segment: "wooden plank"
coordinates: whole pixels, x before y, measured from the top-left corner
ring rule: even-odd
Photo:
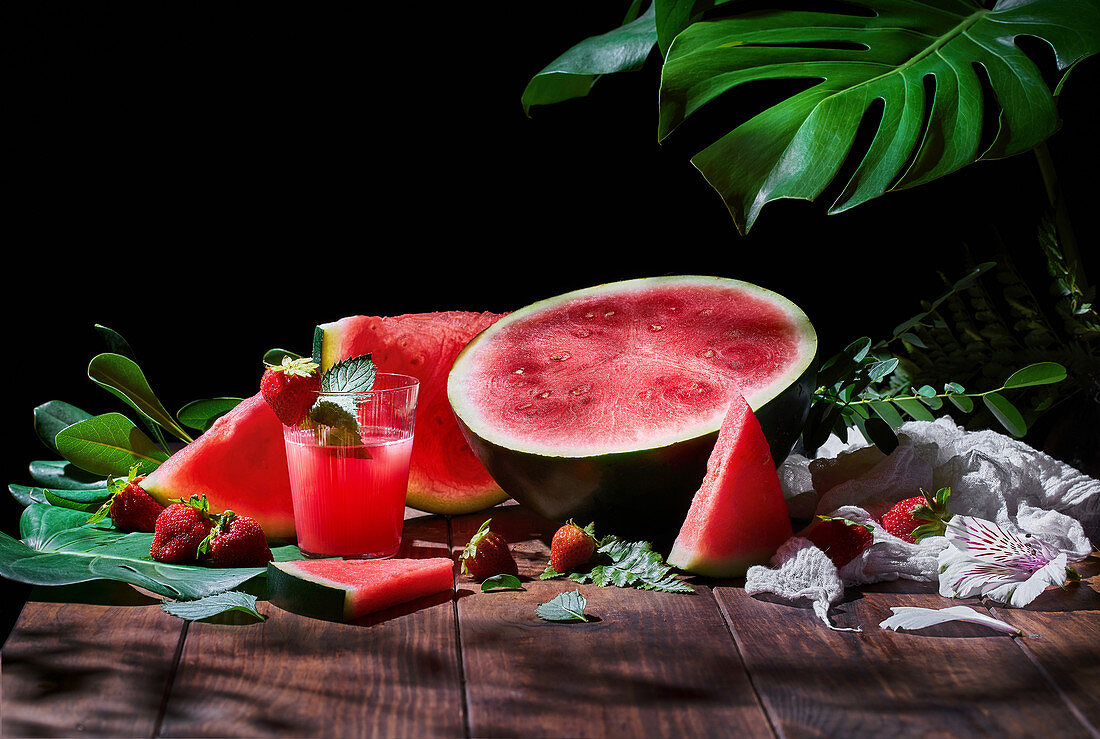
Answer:
[[[87,587],[34,589],[2,651],[3,709],[3,736],[90,736],[123,737],[152,735],[167,689],[185,623],[161,611],[159,600],[143,597],[127,586],[97,582],[93,599],[86,597],[92,590]],[[104,605],[105,601],[127,605]],[[43,602],[52,598],[61,602]]]
[[[537,579],[546,565],[554,526],[516,506],[493,509],[493,526],[513,545],[526,591],[481,593],[478,584],[464,575],[458,579],[457,606],[471,736],[708,736],[712,735],[773,736],[709,589],[701,588],[693,595],[650,592]],[[542,621],[534,614],[535,605],[573,588],[581,590],[596,621],[583,624],[561,624]],[[452,519],[452,540],[459,551],[488,515],[484,514]]]
[[[163,736],[453,736],[462,734],[461,688],[456,647],[452,593],[446,592],[345,625],[301,617],[262,602],[266,622],[242,626],[200,622],[191,624],[162,723]],[[447,521],[436,516],[407,519],[400,556],[448,556]]]
[[[1009,636],[976,625],[951,623],[915,632],[896,632],[880,629],[878,623],[891,614],[890,606],[944,607],[952,604],[934,593],[931,585],[903,581],[849,590],[847,601],[834,608],[835,625],[861,627],[860,633],[830,630],[807,608],[747,596],[742,586],[717,587],[714,591],[732,629],[758,694],[780,734],[789,737],[810,736],[934,735],[939,736],[1088,736],[1088,730],[1069,711],[1048,681]],[[961,601],[980,610],[975,601]]]
[[[1050,588],[1024,609],[995,608],[998,616],[1021,630],[1026,636],[1016,643],[1034,660],[1060,692],[1070,711],[1091,728],[1095,736],[1100,737],[1100,559],[1094,556],[1076,568],[1082,576],[1082,581],[1062,589]]]

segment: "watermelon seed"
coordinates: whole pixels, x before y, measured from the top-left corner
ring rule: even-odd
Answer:
[[[533,405],[530,403],[522,403],[524,404],[517,405],[514,410],[521,411],[531,407]]]
[[[706,349],[700,353],[700,356],[704,358],[710,358],[714,356],[714,351],[711,349]]]
[[[660,331],[664,328],[664,326],[660,324],[650,324],[649,329],[655,332]]]
[[[552,354],[549,358],[555,361],[561,361],[569,359],[572,356],[567,352]]]
[[[585,384],[574,388],[571,392],[575,395],[581,395],[586,393],[590,389],[591,385],[589,384]]]
[[[615,311],[609,311],[604,314],[604,317],[610,317],[614,315],[615,313]]]
[[[547,398],[551,395],[551,391],[548,390],[538,394],[538,398],[539,397],[544,399]]]
[[[524,374],[524,370],[523,368],[519,368],[514,371],[514,374],[518,374],[520,375]]]

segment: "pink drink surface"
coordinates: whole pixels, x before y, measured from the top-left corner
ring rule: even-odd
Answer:
[[[296,528],[299,548],[307,555],[355,557],[360,556],[382,557],[394,555],[400,545],[413,436],[385,430],[367,430],[363,436],[365,446],[308,446],[286,439],[286,448]]]

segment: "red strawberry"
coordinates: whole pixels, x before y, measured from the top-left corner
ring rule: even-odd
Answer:
[[[518,567],[510,550],[507,541],[489,528],[491,519],[487,519],[481,526],[466,546],[461,554],[462,572],[480,580],[499,574],[518,575]]]
[[[265,535],[259,524],[251,517],[238,515],[231,511],[224,511],[216,520],[208,535],[199,545],[198,553],[209,555],[211,564],[218,567],[250,567],[265,566],[273,557]]]
[[[882,527],[889,533],[910,543],[916,543],[926,536],[945,534],[946,522],[952,517],[947,509],[950,496],[950,488],[941,488],[934,496],[922,491],[921,495],[908,498],[898,502],[881,518]]]
[[[163,510],[156,521],[151,551],[153,559],[168,563],[183,563],[197,560],[198,548],[207,536],[213,524],[208,514],[208,504],[205,496],[193,496],[187,501],[178,500]]]
[[[550,558],[550,567],[557,573],[564,574],[572,571],[588,562],[594,554],[596,546],[592,525],[582,528],[570,521],[557,530],[552,539]]]
[[[842,518],[833,518],[821,516],[821,520],[804,536],[826,554],[838,569],[849,563],[874,542],[871,528]]]
[[[302,358],[293,359],[288,356],[284,356],[280,365],[267,367],[261,379],[260,390],[262,396],[283,424],[289,426],[297,426],[306,418],[317,397],[321,382],[319,366],[310,359]]]
[[[112,495],[87,522],[94,523],[109,515],[115,527],[125,531],[154,532],[156,520],[164,508],[139,485],[144,476],[136,474],[137,466],[130,470],[126,480],[114,480],[109,487]]]

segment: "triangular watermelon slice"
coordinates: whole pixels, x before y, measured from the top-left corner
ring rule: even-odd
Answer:
[[[269,563],[267,580],[269,601],[286,610],[316,618],[333,621],[351,621],[364,615],[453,588],[453,561],[448,558],[437,557],[418,559],[347,560],[335,559],[319,559]]]
[[[420,380],[417,416],[407,496],[407,505],[422,511],[441,514],[461,514],[477,511],[499,503],[508,497],[496,483],[470,449],[458,426],[446,394],[447,377],[456,356],[473,337],[500,318],[501,314],[485,312],[448,311],[400,315],[392,317],[353,316],[319,326],[323,332],[321,360],[322,371],[344,358],[370,353],[378,371],[410,374]]]
[[[166,507],[171,499],[188,498],[192,495],[206,495],[213,513],[230,510],[256,519],[269,539],[292,539],[295,534],[293,512],[282,424],[261,396],[257,395],[244,400],[214,423],[206,432],[174,454],[141,481],[140,485]]]
[[[700,488],[694,497],[687,515],[667,560],[672,565],[684,571],[711,577],[739,577],[744,575],[749,566],[766,562],[792,534],[788,511],[768,443],[754,414],[743,397],[739,396],[731,404],[723,421]]]

